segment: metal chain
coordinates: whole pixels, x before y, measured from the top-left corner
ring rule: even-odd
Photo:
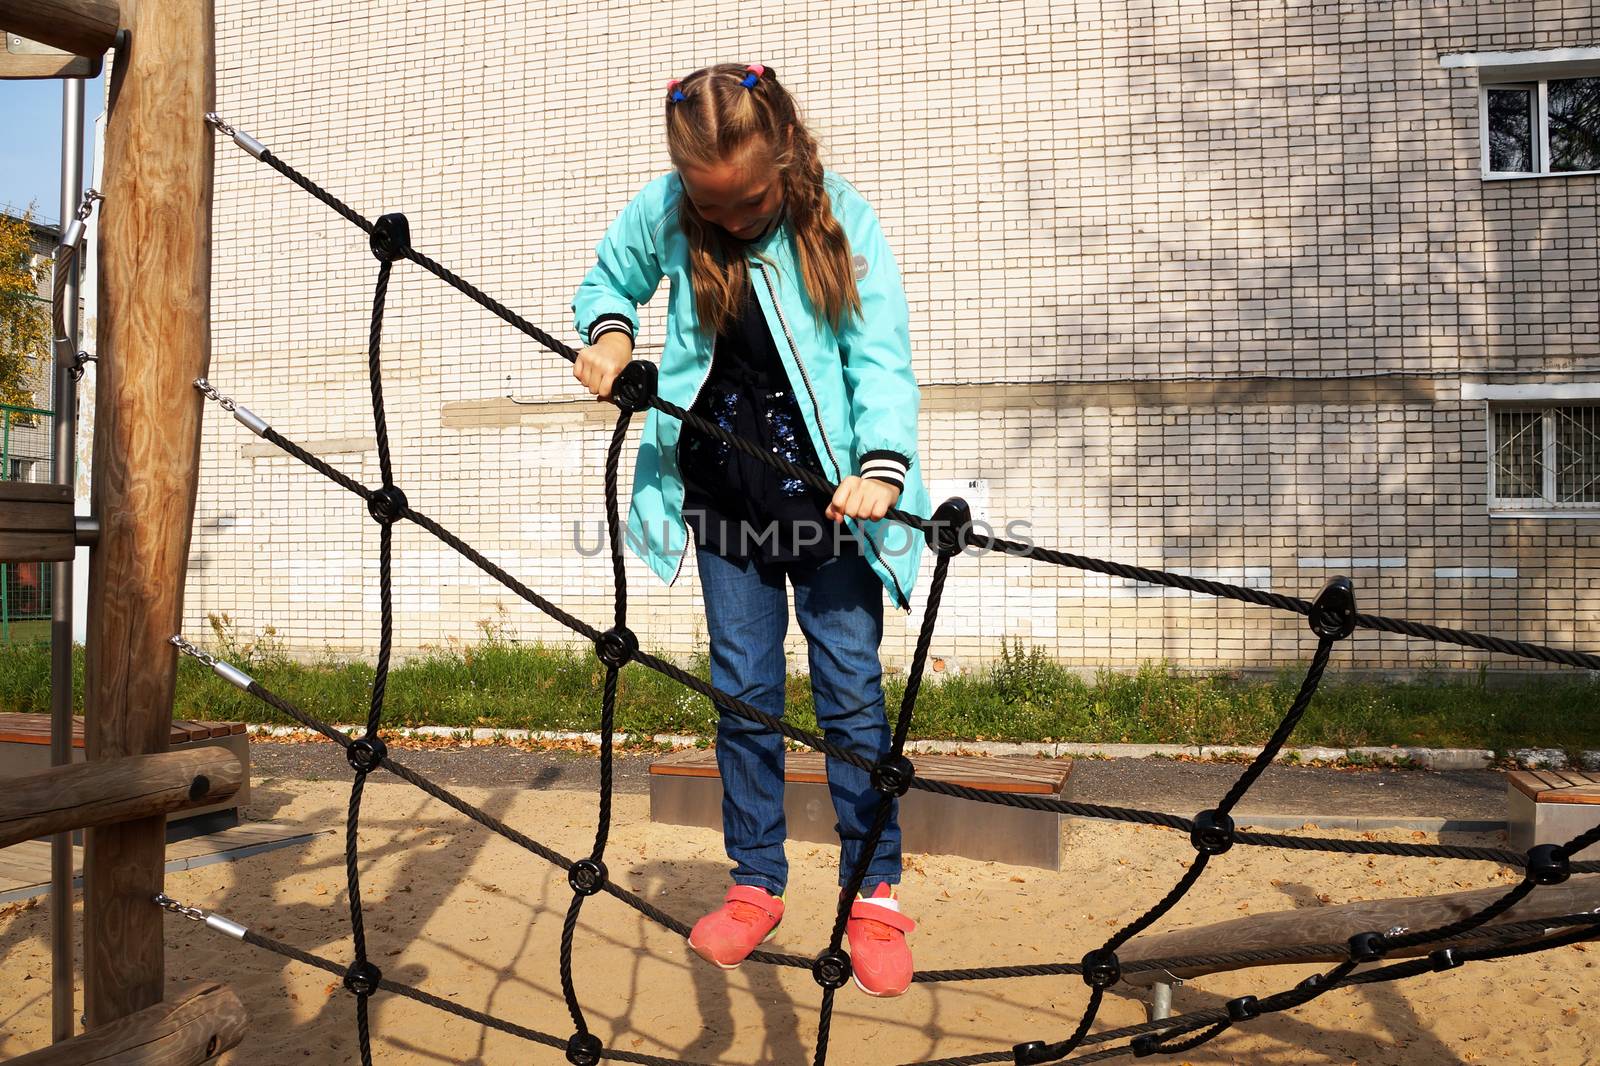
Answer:
[[[224,410],[233,413],[237,407],[236,402],[229,397],[218,392],[207,379],[202,377],[194,380],[193,385],[208,399],[218,403]]]
[[[155,903],[168,912],[180,915],[195,922],[204,923],[208,912],[199,908],[186,906],[164,893],[158,893],[154,898]]]
[[[217,658],[194,645],[180,635],[173,635],[168,641],[181,653],[196,659],[208,667],[215,668],[219,662]]]

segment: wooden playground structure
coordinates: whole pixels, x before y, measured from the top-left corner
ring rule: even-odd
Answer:
[[[205,1062],[241,1040],[246,1014],[236,995],[219,982],[199,982],[164,1000],[163,911],[151,902],[162,889],[166,814],[211,804],[241,788],[240,761],[222,747],[168,752],[177,656],[168,638],[178,630],[195,498],[202,401],[189,385],[208,368],[212,137],[203,120],[214,92],[212,3],[205,0],[6,0],[0,4],[0,27],[42,46],[33,54],[0,54],[0,78],[92,77],[107,50],[116,45],[104,148],[104,206],[98,248],[101,288],[92,507],[99,526],[91,554],[85,700],[87,760],[11,779],[0,800],[0,847],[47,834],[85,830],[83,953],[87,1032],[72,1038],[72,982],[55,985],[56,1044],[13,1061],[40,1065],[140,1060],[183,1066]],[[0,489],[0,556],[15,561],[68,561],[85,536],[74,516],[70,488],[6,483]],[[67,913],[52,929],[70,931],[71,893],[51,896],[51,908]]]

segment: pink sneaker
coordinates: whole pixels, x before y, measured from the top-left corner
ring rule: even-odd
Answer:
[[[784,906],[782,899],[758,887],[735,885],[726,893],[724,904],[697,922],[688,939],[689,946],[703,958],[723,969],[734,969],[757,947],[771,938],[783,916]]]
[[[871,897],[859,897],[853,902],[846,928],[855,985],[871,997],[898,997],[907,990],[914,974],[912,957],[904,935],[915,930],[916,924],[897,910],[877,900],[896,900],[893,886],[886,883],[877,886]]]

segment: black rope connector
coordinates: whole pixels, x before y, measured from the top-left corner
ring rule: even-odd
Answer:
[[[1337,640],[1349,637],[1355,628],[1357,612],[1353,586],[1348,577],[1336,576],[1328,581],[1314,602],[1308,616],[1309,627],[1320,637]]]
[[[611,392],[611,398],[618,408],[631,414],[646,410],[657,397],[658,381],[658,367],[650,361],[636,359],[629,362],[613,381]]]
[[[1115,984],[1121,977],[1120,963],[1115,953],[1104,948],[1097,948],[1087,953],[1082,960],[1082,976],[1085,984],[1092,988],[1103,990]]]
[[[1570,878],[1570,858],[1560,845],[1545,844],[1536,846],[1528,851],[1525,869],[1525,879],[1539,885],[1552,885],[1561,884]]]
[[[951,497],[942,503],[935,511],[925,535],[929,547],[940,555],[953,556],[960,553],[971,530],[972,524],[971,510],[966,501],[959,497]]]
[[[1444,971],[1462,966],[1466,960],[1460,950],[1454,947],[1448,947],[1435,950],[1429,953],[1428,959],[1433,971]]]
[[[1296,989],[1300,991],[1311,992],[1316,992],[1321,990],[1326,982],[1326,976],[1321,973],[1316,973],[1304,979],[1296,985]]]
[[[573,891],[579,896],[591,896],[602,890],[607,883],[608,871],[603,861],[591,859],[583,859],[574,862],[568,871],[568,882]]]
[[[566,1059],[574,1066],[598,1066],[602,1057],[602,1043],[594,1034],[587,1032],[576,1032],[568,1040],[565,1051]]]
[[[1260,1016],[1261,1012],[1258,998],[1252,995],[1245,995],[1227,1001],[1225,1006],[1230,1020],[1235,1023],[1248,1021]]]
[[[393,485],[387,485],[373,492],[368,501],[368,511],[372,518],[383,525],[391,525],[400,520],[408,507],[408,501],[402,490]]]
[[[1018,1066],[1036,1066],[1051,1061],[1054,1057],[1049,1046],[1043,1041],[1035,1040],[1014,1045],[1013,1049],[1014,1063]]]
[[[1192,845],[1199,852],[1209,856],[1221,855],[1231,849],[1235,841],[1235,826],[1231,816],[1216,809],[1209,809],[1196,814],[1190,836]]]
[[[343,978],[343,984],[346,989],[357,996],[369,996],[378,989],[382,978],[381,970],[369,961],[362,960],[352,964]]]
[[[1147,1057],[1158,1052],[1160,1048],[1160,1034],[1150,1033],[1135,1037],[1130,1043],[1130,1048],[1135,1058]]]
[[[595,642],[596,652],[600,660],[608,667],[619,668],[630,662],[640,649],[636,635],[628,627],[619,626],[606,630]]]
[[[909,759],[902,755],[887,758],[873,766],[871,773],[871,782],[874,789],[885,796],[903,796],[908,791],[915,776],[914,766]]]
[[[840,949],[825,952],[817,957],[812,964],[812,974],[817,983],[824,988],[835,989],[842,987],[850,978],[852,972],[850,959],[848,953]]]
[[[1379,933],[1370,931],[1356,934],[1349,939],[1348,944],[1351,959],[1359,963],[1371,963],[1383,958],[1388,949],[1385,936]]]
[[[381,261],[390,263],[403,258],[412,251],[411,247],[408,220],[402,213],[393,213],[380,216],[376,221],[370,234],[370,246],[375,257]]]
[[[376,736],[369,735],[353,740],[346,749],[347,760],[353,769],[361,773],[368,773],[378,768],[387,755],[387,747],[384,741]]]

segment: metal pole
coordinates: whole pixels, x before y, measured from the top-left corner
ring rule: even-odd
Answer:
[[[52,835],[51,860],[52,1027],[54,1042],[68,1039],[74,1034],[74,947],[71,833]],[[79,340],[79,299],[81,270],[77,255],[72,257],[63,295],[62,320],[67,328],[55,339],[53,483],[70,486],[75,484],[75,429],[77,406],[74,369]],[[73,564],[69,561],[52,563],[51,678],[51,765],[67,765],[72,755],[73,696]],[[63,81],[62,152],[59,218],[64,229],[75,216],[83,194],[83,146],[85,83],[80,78]]]

